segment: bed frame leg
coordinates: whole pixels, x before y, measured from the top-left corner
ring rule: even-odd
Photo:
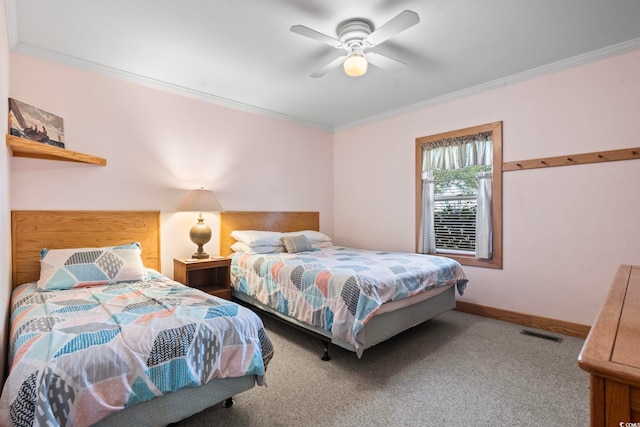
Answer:
[[[230,408],[234,405],[235,401],[234,402],[233,397],[229,397],[224,401],[223,406],[225,408]]]
[[[328,352],[329,344],[329,343],[330,342],[322,340],[323,346],[323,351],[324,351],[323,355],[321,359],[324,361],[328,361],[331,360],[331,359]]]

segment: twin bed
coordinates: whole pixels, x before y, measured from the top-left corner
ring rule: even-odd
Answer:
[[[264,382],[265,371],[273,349],[259,317],[248,309],[179,284],[158,273],[160,267],[159,212],[14,211],[12,215],[13,285],[8,363],[9,373],[0,401],[0,425],[138,425],[163,425],[180,420],[222,401],[231,404],[231,397]],[[42,248],[51,248],[40,262]],[[96,250],[79,250],[62,248],[101,248]]]
[[[334,246],[331,238],[319,232],[319,214],[315,212],[222,212],[220,253],[232,259],[231,275],[234,299],[248,306],[275,317],[320,338],[324,344],[323,360],[329,360],[328,347],[329,342],[357,353],[358,357],[368,348],[455,307],[455,291],[462,293],[467,283],[466,277],[459,263],[448,258],[417,254],[370,251]],[[299,235],[304,230],[308,230],[307,240],[312,247],[291,249],[275,245],[278,239]],[[247,230],[269,231],[275,234],[254,232],[242,233]],[[243,241],[238,245],[236,237]]]

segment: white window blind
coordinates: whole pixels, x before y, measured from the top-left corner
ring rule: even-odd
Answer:
[[[476,227],[477,197],[474,195],[469,196],[436,196],[434,206],[434,227],[436,247],[436,252],[445,253],[452,253],[471,254],[475,253]]]
[[[491,171],[491,166],[478,165],[449,170],[439,170],[433,171],[433,178],[435,183],[433,213],[433,229],[435,241],[435,253],[443,253],[473,255],[476,251],[478,192],[478,186],[477,173],[485,171]]]

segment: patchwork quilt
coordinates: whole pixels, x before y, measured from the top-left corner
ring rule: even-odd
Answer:
[[[455,284],[461,295],[468,281],[459,263],[449,258],[419,254],[379,252],[333,246],[295,254],[277,253],[252,255],[239,252],[232,255],[232,283],[236,291],[246,294],[279,312],[311,325],[330,331],[333,336],[353,345],[360,357],[364,344],[358,334],[384,303],[403,299],[433,288]]]
[[[219,299],[156,274],[151,280],[46,292],[37,290],[35,283],[20,285],[12,294],[9,364],[9,375],[0,398],[0,426],[85,426],[93,424],[111,413],[185,387],[197,387],[213,379],[254,375],[257,383],[263,386],[266,366],[274,352],[259,317],[249,310],[229,301]]]

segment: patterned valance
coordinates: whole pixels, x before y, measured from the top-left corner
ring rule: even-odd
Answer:
[[[448,138],[422,144],[423,156],[423,171],[432,170],[443,170],[463,168],[468,166],[483,165],[492,165],[492,157],[493,153],[491,137],[493,132],[483,132],[476,134],[453,138]]]

